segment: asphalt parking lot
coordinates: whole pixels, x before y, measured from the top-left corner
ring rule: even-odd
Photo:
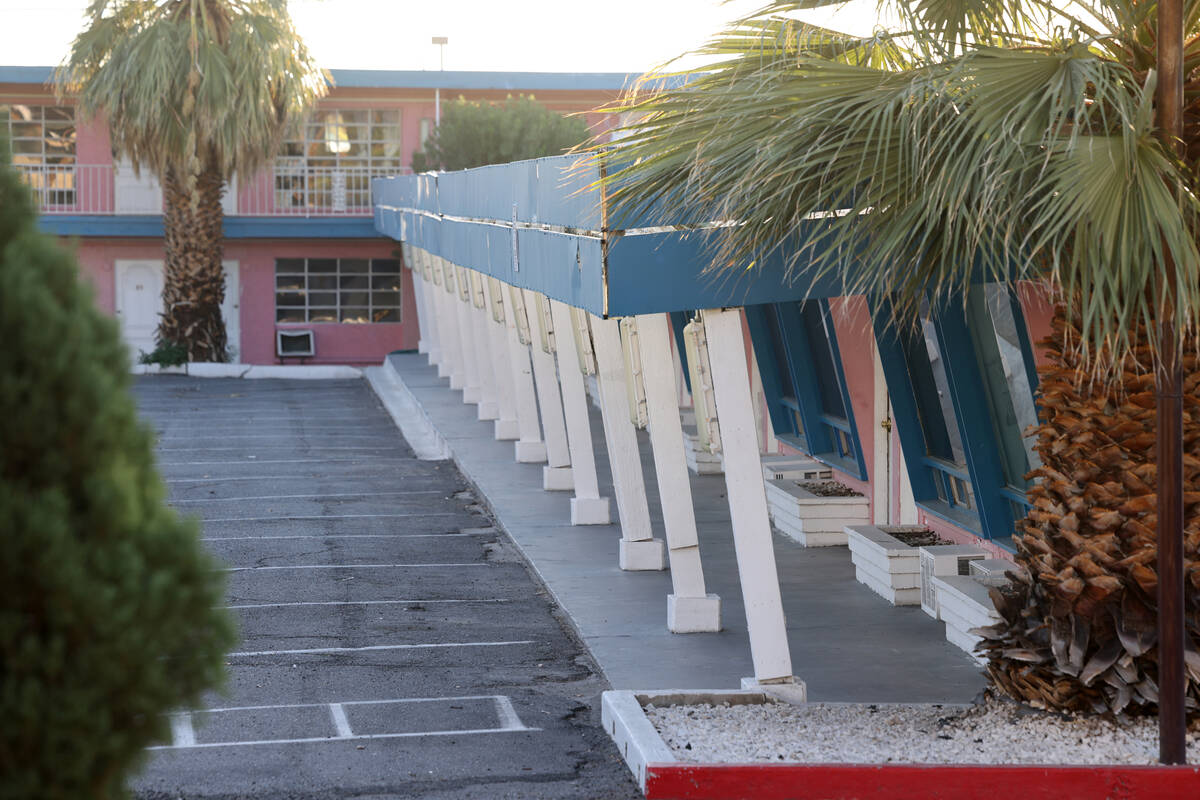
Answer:
[[[599,694],[605,687],[585,652],[560,622],[551,603],[451,462],[418,461],[364,381],[213,380],[156,375],[139,379],[135,390],[143,416],[159,433],[158,458],[174,506],[203,520],[202,537],[228,573],[228,603],[240,621],[241,640],[228,659],[228,688],[200,708],[172,715],[173,740],[158,747],[132,789],[141,798],[360,798],[634,798],[640,795],[599,723]]]

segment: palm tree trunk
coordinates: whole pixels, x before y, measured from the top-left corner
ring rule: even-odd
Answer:
[[[1121,384],[1092,383],[1077,351],[1064,343],[1079,343],[1080,335],[1060,307],[1055,310],[1052,335],[1043,341],[1049,363],[1040,367],[1038,451],[1042,464],[1033,474],[1040,479],[1028,493],[1033,507],[1022,523],[1016,560],[1026,573],[1005,589],[991,591],[1003,621],[983,631],[987,670],[994,684],[1016,699],[1051,710],[1092,713],[1157,713],[1162,677],[1158,631],[1158,541],[1155,376],[1146,329],[1138,330],[1139,351],[1122,365]],[[1200,364],[1194,339],[1182,349],[1184,404],[1183,416],[1186,602],[1186,701],[1190,716],[1200,711],[1200,629]]]
[[[194,204],[184,179],[176,169],[169,168],[163,176],[165,260],[163,299],[164,306],[158,334],[161,341],[186,345],[189,361],[206,362],[223,362],[227,360],[226,333],[220,307],[224,299],[221,195],[223,190],[223,179],[210,157],[196,180]]]

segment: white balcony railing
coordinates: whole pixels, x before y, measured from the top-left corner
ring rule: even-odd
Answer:
[[[409,168],[348,168],[277,165],[247,180],[236,180],[227,188],[223,204],[226,216],[305,217],[368,217],[372,215],[371,178],[408,173]],[[135,177],[128,166],[108,165],[17,165],[23,179],[33,190],[41,212],[48,215],[154,215],[162,214],[162,193],[158,181],[147,172]]]

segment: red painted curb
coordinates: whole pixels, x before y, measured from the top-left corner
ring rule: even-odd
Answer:
[[[1073,800],[1077,798],[1123,800],[1184,800],[1200,797],[1200,766],[1114,766],[981,765],[757,764],[687,765],[677,764],[647,764],[645,793],[647,800],[907,800],[993,800],[998,797],[1025,800]]]

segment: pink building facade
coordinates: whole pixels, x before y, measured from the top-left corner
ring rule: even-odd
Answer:
[[[230,359],[251,365],[297,360],[278,351],[279,333],[311,331],[315,354],[301,359],[308,364],[376,364],[389,352],[417,347],[416,313],[409,272],[402,269],[396,243],[378,234],[372,222],[371,178],[410,172],[411,157],[434,126],[435,99],[501,100],[510,95],[532,95],[554,111],[583,114],[593,131],[604,131],[614,117],[595,110],[614,100],[631,77],[624,74],[417,72],[333,70],[334,87],[299,131],[289,137],[273,166],[257,175],[236,178],[227,188],[225,202],[226,325],[230,336]],[[58,101],[47,84],[50,67],[0,67],[0,137],[10,140],[14,163],[36,195],[43,229],[70,242],[101,309],[120,318],[133,354],[153,349],[153,333],[161,307],[162,224],[160,187],[152,174],[135,175],[129,166],[114,159],[104,119],[80,119],[71,100]]]

